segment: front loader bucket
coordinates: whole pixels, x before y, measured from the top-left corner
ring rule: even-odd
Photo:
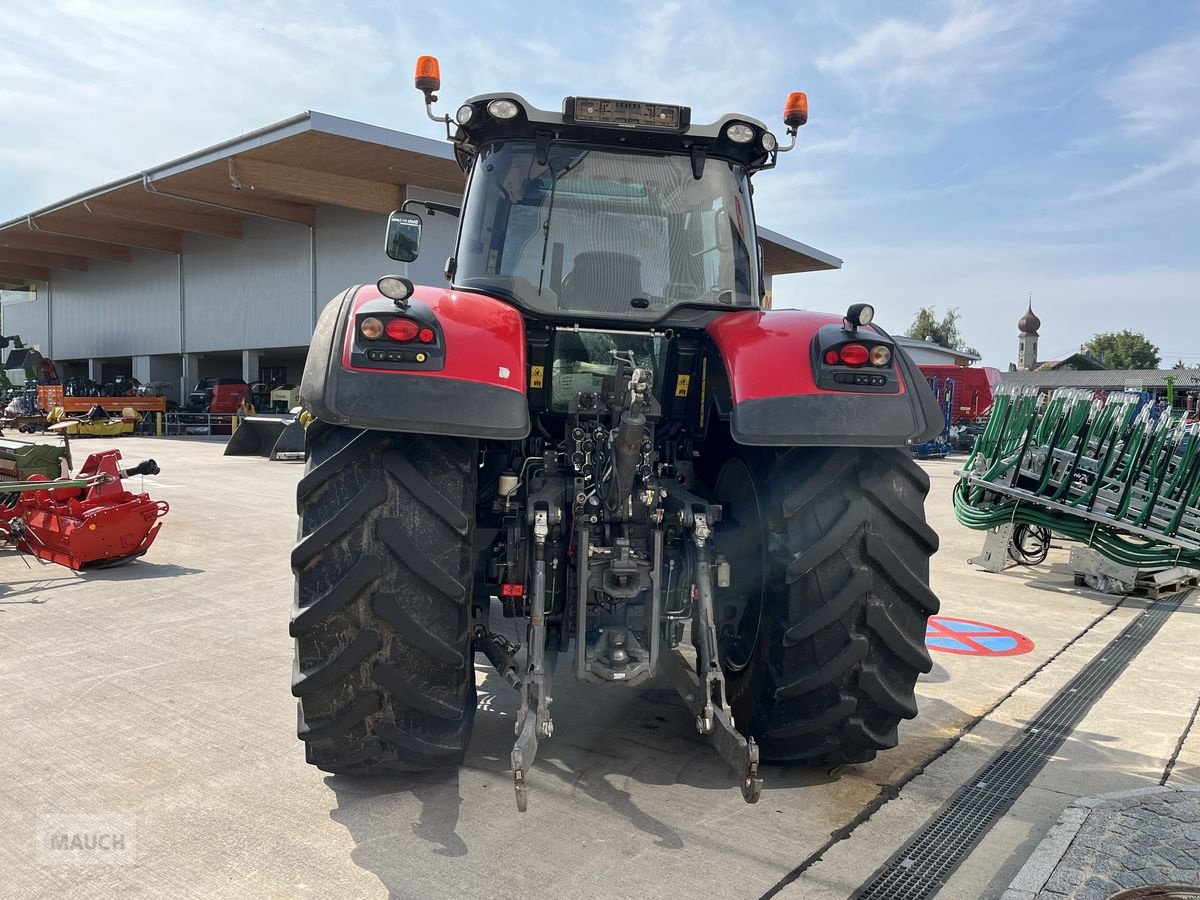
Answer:
[[[287,423],[275,444],[270,459],[277,460],[283,458],[295,458],[303,456],[305,448],[305,428],[298,417]]]
[[[251,456],[256,455],[268,458],[272,457],[276,444],[287,428],[290,421],[281,417],[249,416],[242,420],[228,442],[223,455],[230,456]],[[303,429],[301,429],[301,449],[303,449]]]

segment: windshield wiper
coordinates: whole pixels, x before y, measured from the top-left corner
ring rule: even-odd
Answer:
[[[538,289],[538,297],[542,294],[544,279],[546,258],[549,242],[551,220],[553,213],[555,197],[558,180],[579,166],[590,153],[590,150],[584,150],[574,163],[564,168],[560,174],[555,172],[553,164],[548,165],[552,179],[546,218],[543,228],[544,232],[544,239],[540,267]]]

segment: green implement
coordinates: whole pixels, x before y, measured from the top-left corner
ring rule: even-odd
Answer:
[[[0,481],[26,480],[32,475],[41,475],[51,479],[66,475],[70,464],[69,449],[61,443],[56,445],[35,443],[0,438]]]
[[[1200,569],[1200,423],[1182,421],[1137,393],[1111,393],[1102,398],[1087,390],[1061,389],[1045,404],[1031,388],[1002,387],[997,390],[992,414],[959,475],[954,497],[956,516],[966,526],[981,531],[1009,524],[1038,526],[1089,546],[1117,564],[1142,569],[1182,566]]]

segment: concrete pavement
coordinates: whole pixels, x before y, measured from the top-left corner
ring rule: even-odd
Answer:
[[[556,682],[556,728],[529,777],[529,813],[515,813],[508,763],[516,698],[511,689],[479,669],[480,708],[466,766],[459,773],[367,779],[328,776],[304,765],[289,688],[293,654],[287,628],[292,593],[288,556],[295,533],[294,487],[300,466],[251,458],[223,459],[219,443],[138,438],[118,442],[128,461],[154,455],[164,471],[146,487],[173,507],[149,556],[126,568],[83,575],[0,553],[0,800],[0,882],[12,896],[409,897],[759,897],[775,887],[867,810],[872,814],[782,891],[785,897],[846,896],[914,832],[948,795],[1138,612],[1138,605],[1080,589],[1045,567],[986,575],[964,565],[983,538],[956,525],[950,504],[952,462],[931,462],[930,520],[943,538],[932,576],[945,614],[1013,628],[1035,641],[1027,655],[986,658],[936,653],[934,671],[918,685],[921,715],[901,728],[901,745],[870,764],[836,771],[765,769],[765,795],[755,807],[742,803],[731,773],[695,734],[689,717],[665,682],[642,690],[604,690],[577,684],[564,671]],[[1045,831],[1076,795],[1146,785],[1175,751],[1200,684],[1190,656],[1200,618],[1189,600],[1064,749],[1062,774],[1036,784],[963,867],[942,896],[997,896]],[[37,864],[38,816],[88,814],[123,817],[136,828],[136,865]],[[1175,777],[1196,779],[1200,747],[1191,734],[1174,766]]]

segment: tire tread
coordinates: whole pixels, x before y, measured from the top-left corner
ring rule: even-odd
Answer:
[[[472,549],[476,493],[475,442],[464,438],[365,431],[315,421],[307,432],[308,466],[296,489],[301,535],[291,557],[297,585],[289,630],[297,641],[292,691],[299,699],[297,735],[305,744],[307,761],[325,771],[346,774],[374,774],[457,766],[464,758],[474,718],[475,694],[468,615],[474,568]]]
[[[764,493],[772,560],[768,567],[767,611],[758,654],[760,691],[750,713],[750,733],[761,741],[764,761],[810,764],[864,763],[898,742],[898,722],[917,715],[916,678],[932,666],[923,640],[927,618],[938,610],[938,600],[928,585],[928,560],[938,547],[938,535],[925,521],[923,505],[930,484],[926,474],[902,449],[798,448],[780,453],[771,464]]]

